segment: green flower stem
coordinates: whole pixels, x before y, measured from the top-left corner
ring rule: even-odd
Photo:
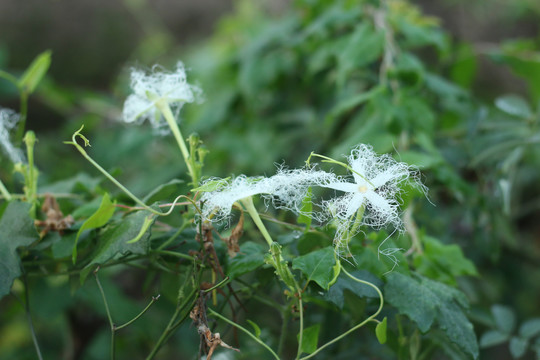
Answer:
[[[245,208],[248,213],[269,245],[271,254],[274,258],[274,266],[276,269],[278,275],[292,291],[298,293],[298,303],[300,315],[299,343],[298,347],[297,360],[301,354],[301,349],[303,337],[303,305],[301,297],[301,289],[287,266],[283,266],[282,263],[283,259],[279,250],[280,245],[274,242],[263,223],[253,203],[252,197],[247,197],[240,200],[239,201]]]
[[[111,332],[111,339],[110,356],[111,360],[115,360],[115,328],[109,308],[107,300],[104,291],[100,282],[97,273],[97,269],[94,273],[97,285],[101,294],[104,304]]]
[[[369,286],[373,288],[378,294],[380,299],[380,303],[379,307],[376,312],[362,322],[330,341],[318,348],[316,351],[309,355],[301,358],[300,360],[308,359],[314,356],[325,348],[338,341],[360,328],[366,324],[371,321],[378,321],[374,318],[381,312],[384,303],[384,299],[382,293],[378,287],[371,283],[357,278],[352,275],[348,272],[342,266],[342,271],[350,278],[355,281]]]
[[[238,324],[230,320],[209,308],[207,308],[207,312],[211,315],[216,317],[241,330],[266,349],[271,353],[274,358],[278,360],[280,359],[279,357],[269,346],[256,336],[251,333],[250,331]]]
[[[250,216],[268,244],[271,248],[273,242],[274,242],[263,223],[257,211],[254,206],[253,201],[251,195],[238,201],[243,205]]]
[[[27,150],[28,164],[27,170],[25,178],[25,194],[27,197],[27,201],[31,202],[32,206],[30,210],[31,217],[36,218],[37,197],[37,172],[34,165],[34,146],[36,141],[36,137],[34,131],[28,131],[24,137],[24,141],[26,145]]]
[[[84,142],[85,147],[90,145],[89,140],[85,136],[80,133],[84,127],[83,125],[81,128],[72,135],[72,141],[66,141],[63,143],[75,146],[80,153],[97,169],[108,179],[112,182],[127,195],[137,204],[142,207],[146,210],[156,215],[161,216],[166,216],[172,213],[175,206],[179,199],[183,197],[189,200],[186,196],[182,195],[178,196],[173,202],[170,208],[167,212],[163,213],[155,210],[151,208],[138,198],[119,182],[102,167],[95,161],[90,157],[83,147],[79,145],[76,141],[78,135]]]
[[[157,296],[153,297],[149,304],[136,316],[132,319],[124,324],[119,326],[115,326],[114,330],[119,330],[126,327],[130,325],[141,317],[159,298],[161,296],[158,294]]]
[[[3,198],[7,200],[7,201],[11,201],[12,200],[12,196],[11,195],[1,180],[0,181],[0,193],[2,194]]]
[[[164,117],[168,124],[178,144],[187,167],[194,186],[197,186],[199,182],[192,163],[192,158],[186,145],[181,133],[178,125],[176,121],[168,103],[165,99],[160,99],[155,103],[157,108],[158,108]]]

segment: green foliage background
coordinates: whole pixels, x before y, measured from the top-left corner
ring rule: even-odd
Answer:
[[[205,100],[201,105],[185,105],[180,122],[184,135],[196,131],[209,150],[203,174],[214,176],[274,174],[276,163],[299,168],[312,151],[339,159],[355,145],[363,142],[421,169],[423,182],[430,188],[427,198],[410,189],[403,198],[408,233],[390,239],[403,252],[396,254],[399,264],[390,275],[391,261],[377,256],[377,245],[389,234],[370,232],[358,235],[350,249],[358,263],[356,276],[374,282],[385,294],[384,316],[388,318],[388,343],[380,345],[370,324],[319,354],[317,358],[347,359],[370,358],[391,359],[470,358],[480,354],[480,358],[538,358],[540,354],[540,278],[538,234],[540,158],[540,45],[537,38],[509,39],[487,46],[454,40],[437,18],[426,16],[409,1],[349,1],[301,0],[292,2],[282,13],[270,15],[265,7],[249,1],[238,2],[233,13],[223,17],[210,38],[187,49],[169,48],[159,61],[169,69],[180,58],[190,70],[187,76],[204,90]],[[134,248],[124,244],[138,233],[127,233],[123,227],[139,229],[145,218],[142,211],[127,216],[119,211],[105,220],[105,228],[81,233],[80,264],[71,264],[71,251],[79,228],[98,209],[104,194],[110,194],[119,205],[132,202],[104,179],[71,148],[62,143],[84,122],[86,136],[92,140],[91,156],[141,198],[161,186],[148,200],[170,202],[177,194],[188,193],[186,169],[171,136],[157,136],[147,127],[126,126],[119,121],[123,100],[129,94],[127,72],[121,72],[109,91],[93,91],[60,84],[47,75],[29,103],[59,114],[66,120],[52,131],[37,131],[36,163],[40,171],[39,193],[74,194],[73,198],[58,198],[63,214],[73,214],[75,226],[61,235],[53,231],[38,243],[30,218],[12,221],[26,204],[0,202],[0,257],[3,267],[14,269],[10,262],[18,256],[27,275],[9,274],[16,279],[10,293],[0,301],[0,351],[6,359],[35,359],[23,305],[27,287],[37,335],[45,358],[105,359],[109,354],[109,331],[99,290],[89,275],[97,263],[104,267],[98,272],[114,318],[120,324],[132,319],[157,292],[163,297],[147,313],[117,336],[117,358],[143,358],[154,345],[174,310],[179,284],[189,284],[186,261],[152,252],[179,228],[183,230],[174,243],[176,252],[186,254],[201,247],[195,240],[194,229],[179,212],[154,226]],[[305,329],[322,344],[371,315],[378,305],[376,294],[341,275],[331,287],[329,273],[318,273],[312,262],[325,261],[326,267],[334,265],[328,228],[316,233],[303,233],[288,215],[271,213],[281,221],[294,223],[290,228],[271,225],[298,275],[306,277],[306,323],[321,327]],[[266,252],[255,229],[247,225],[239,256],[229,260],[226,246],[216,239],[215,246],[223,266],[246,302],[240,322],[253,321],[260,338],[277,348],[281,329],[272,303],[281,303],[282,288],[273,280],[273,269],[261,266]],[[174,333],[158,358],[195,358],[200,339],[188,321]],[[489,62],[526,86],[514,94],[481,87],[476,74]],[[2,181],[15,192],[23,192],[21,176],[13,174],[11,164],[1,158]],[[238,359],[261,358],[268,356],[254,341],[241,339]],[[150,44],[159,44],[155,36],[143,40],[134,55],[150,68],[155,60]],[[517,21],[540,12],[533,4],[523,0],[512,6]],[[292,331],[282,345],[284,358],[294,358],[296,336]],[[0,95],[12,103],[16,94],[8,82],[0,80]],[[220,323],[219,330],[229,344],[236,342],[233,330]],[[38,126],[39,114],[30,110],[28,129]],[[2,70],[21,75],[25,67],[5,69],[0,61]],[[10,289],[0,280],[4,296]]]

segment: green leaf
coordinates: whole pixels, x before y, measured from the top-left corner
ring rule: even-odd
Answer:
[[[20,78],[19,82],[19,86],[24,93],[30,94],[34,92],[37,86],[47,72],[51,62],[51,51],[47,50],[36,57],[34,61],[30,65]]]
[[[14,280],[21,275],[21,270],[20,259],[17,252],[17,248],[29,245],[38,240],[39,238],[34,226],[34,221],[29,214],[31,204],[15,201],[7,205],[0,220],[0,298],[9,293]]]
[[[465,258],[461,249],[458,245],[454,244],[448,245],[443,244],[436,239],[428,236],[423,237],[424,250],[423,254],[416,256],[414,260],[414,264],[419,273],[436,280],[450,284],[455,285],[457,276],[468,275],[478,275],[477,271],[473,263],[469,260]]]
[[[153,215],[148,211],[138,211],[127,216],[123,219],[106,227],[101,235],[99,239],[98,247],[92,256],[92,260],[85,267],[81,274],[81,283],[83,283],[89,273],[95,269],[96,265],[104,264],[109,261],[118,259],[129,254],[146,254],[149,247],[150,230],[148,225],[145,231],[141,236],[140,229],[147,224],[148,215]],[[133,244],[128,242],[136,237],[140,237],[138,241]],[[152,221],[156,218],[152,216]]]
[[[318,339],[320,328],[320,324],[317,324],[304,329],[302,333],[302,339],[301,350],[302,352],[310,354],[317,350],[318,344]],[[297,339],[299,339],[299,335],[297,335]]]
[[[481,336],[479,344],[480,344],[480,347],[485,348],[493,346],[498,345],[505,342],[509,340],[509,334],[504,333],[499,331],[500,330],[490,330],[485,333]]]
[[[373,62],[379,58],[384,47],[384,33],[375,31],[371,25],[367,22],[363,22],[358,25],[353,33],[347,37],[347,41],[344,45],[344,49],[338,54],[338,62],[336,80],[338,87],[342,87],[349,76],[356,69],[361,68]]]
[[[495,104],[498,109],[506,113],[520,118],[527,119],[531,118],[533,114],[531,109],[528,103],[521,97],[517,95],[506,95],[499,97],[495,100]]]
[[[307,215],[312,213],[312,190],[310,186],[309,188],[306,195],[302,201],[302,205],[300,214],[298,217],[297,222],[300,224],[305,224],[306,226],[305,231],[308,231],[310,227],[312,222],[312,218],[311,215]]]
[[[378,323],[375,330],[376,334],[376,336],[380,344],[385,344],[387,339],[387,317],[385,317],[382,322]]]
[[[155,214],[150,213],[150,214],[146,216],[138,234],[132,239],[127,241],[126,243],[128,244],[132,244],[138,242],[146,233],[150,226],[154,223],[156,216]]]
[[[519,335],[524,338],[530,338],[540,334],[540,318],[534,318],[526,321],[521,325],[519,331]]]
[[[345,113],[372,99],[385,91],[385,86],[377,86],[368,91],[357,94],[356,93],[338,102],[329,112],[326,117],[325,122],[328,126],[335,122],[336,118]]]
[[[334,273],[332,270],[335,264],[334,250],[332,246],[314,251],[306,255],[295,258],[292,262],[293,269],[301,270],[303,274],[307,277],[307,281],[315,281],[321,288],[328,289],[330,283],[334,277]]]
[[[510,340],[509,346],[510,352],[514,359],[519,358],[524,355],[528,345],[528,341],[529,340],[518,337],[512,337]]]
[[[515,315],[512,309],[506,306],[500,305],[493,305],[491,309],[497,328],[501,331],[505,333],[510,334],[514,331],[516,324],[516,320]]]
[[[262,245],[252,242],[247,242],[242,244],[238,253],[234,258],[230,260],[228,268],[227,275],[232,279],[236,278],[246,273],[252,272],[259,267],[264,264],[264,257],[267,251]]]
[[[77,246],[78,240],[83,231],[100,227],[104,226],[114,214],[116,208],[114,203],[110,201],[109,194],[105,193],[102,199],[101,204],[97,211],[89,218],[85,221],[79,230],[73,247],[72,258],[74,264],[76,262],[77,252]]]
[[[377,298],[378,296],[377,292],[372,288],[366,285],[353,280],[347,276],[344,275],[340,275],[335,283],[330,288],[325,297],[326,300],[331,302],[343,310],[344,302],[344,293],[346,289],[360,298],[365,297]],[[359,271],[355,271],[351,273],[354,276],[359,279],[367,281],[381,288],[382,282],[372,274],[364,270]]]
[[[191,190],[193,192],[209,192],[219,190],[228,184],[228,179],[229,181],[230,177],[227,177],[227,178],[208,181],[201,186],[198,187]]]
[[[255,336],[258,338],[260,338],[261,332],[260,327],[254,322],[248,319],[245,320],[253,327],[253,328],[255,332]]]
[[[438,282],[433,281],[423,277],[411,277],[395,272],[388,275],[388,279],[385,289],[385,299],[391,304],[417,324],[421,332],[427,332],[435,322],[445,332],[449,339],[461,348],[465,352],[475,358],[478,358],[478,345],[472,325],[463,311],[468,307],[468,302],[464,294],[458,290]]]

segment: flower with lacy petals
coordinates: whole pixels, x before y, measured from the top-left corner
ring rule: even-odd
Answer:
[[[360,225],[367,225],[377,228],[390,224],[397,228],[402,228],[402,221],[399,215],[399,196],[405,183],[411,180],[425,192],[425,188],[418,180],[418,172],[406,163],[397,161],[387,154],[379,156],[374,152],[371,146],[361,145],[354,149],[348,159],[354,182],[338,177],[326,183],[320,183],[321,186],[343,192],[342,196],[323,202],[323,205],[336,220],[338,224],[338,235],[342,234],[350,228],[353,217],[358,211],[362,211]]]
[[[0,145],[5,153],[11,160],[14,164],[26,162],[24,154],[21,149],[15,147],[10,140],[10,131],[14,129],[19,121],[20,117],[16,112],[10,109],[4,108],[0,108]]]
[[[219,179],[208,179],[202,186],[213,182],[218,189],[213,191],[205,192],[201,198],[201,202],[204,203],[203,218],[218,221],[225,219],[229,216],[234,203],[243,199],[256,195],[261,195],[266,200],[271,201],[276,208],[287,209],[296,213],[301,213],[302,203],[307,194],[309,187],[322,182],[328,182],[334,175],[327,172],[303,169],[295,169],[291,170],[280,168],[277,174],[271,177],[247,177],[242,175],[231,180]]]
[[[163,117],[159,108],[164,104],[168,105],[179,111],[185,103],[192,103],[200,99],[202,92],[198,87],[187,83],[185,69],[182,62],[177,62],[176,72],[168,73],[158,66],[154,66],[152,74],[146,74],[144,71],[133,69],[131,73],[131,86],[134,93],[126,99],[123,110],[123,118],[125,122],[130,123],[138,121],[141,122],[148,118],[154,128],[159,129],[167,125],[162,119]]]

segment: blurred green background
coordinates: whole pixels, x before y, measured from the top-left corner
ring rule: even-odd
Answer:
[[[196,131],[210,150],[204,175],[223,177],[233,174],[273,175],[276,162],[300,167],[312,150],[337,158],[359,142],[371,143],[378,152],[390,152],[421,168],[434,207],[427,200],[415,206],[415,218],[421,231],[460,246],[477,267],[480,276],[460,278],[459,285],[473,302],[472,316],[478,336],[494,328],[494,304],[501,304],[519,323],[540,316],[540,132],[540,2],[532,0],[509,1],[493,0],[387,1],[321,1],[218,1],[126,0],[122,1],[4,0],[0,3],[0,68],[19,75],[39,52],[49,49],[53,52],[51,70],[30,101],[27,128],[35,130],[39,139],[35,155],[43,186],[84,172],[97,176],[72,148],[62,144],[84,122],[93,157],[107,169],[111,169],[126,186],[141,196],[173,178],[182,178],[185,171],[172,137],[156,137],[149,126],[135,127],[120,123],[122,104],[129,92],[129,67],[151,68],[156,62],[170,69],[181,59],[189,70],[188,81],[199,85],[206,95],[203,105],[185,105],[180,121],[185,135]],[[0,106],[18,109],[18,93],[8,82],[0,81]],[[507,342],[483,350],[482,358],[497,359],[512,358]],[[386,9],[393,37],[390,41],[378,32],[376,10]],[[0,346],[7,346],[23,329],[1,326]],[[1,167],[6,183],[20,187],[4,162]],[[445,272],[436,265],[433,272],[438,276]],[[88,327],[101,325],[89,319]],[[53,299],[42,304],[53,307]],[[524,356],[534,358],[532,350]],[[385,66],[387,52],[391,58]]]

